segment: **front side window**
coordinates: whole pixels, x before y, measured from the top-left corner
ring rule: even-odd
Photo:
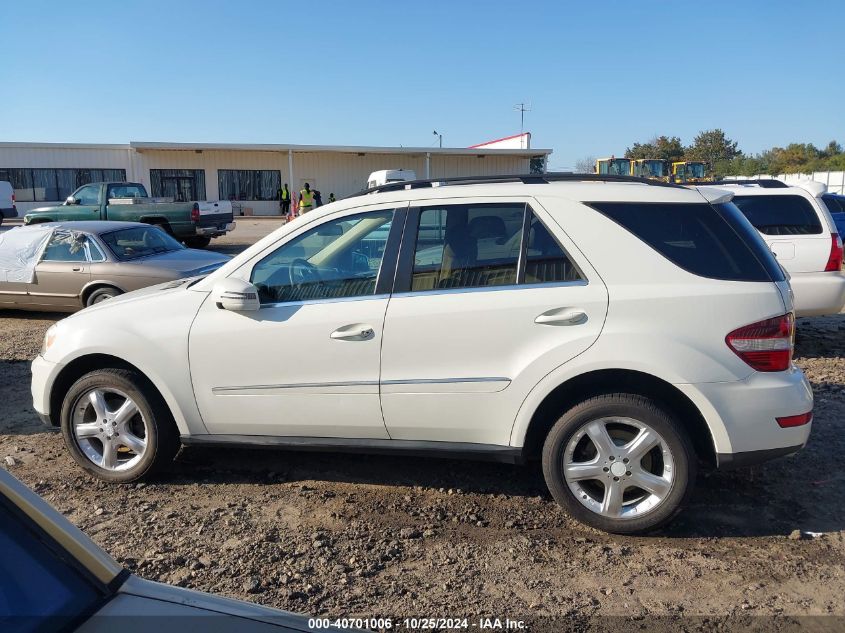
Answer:
[[[286,243],[257,263],[253,269],[250,281],[257,286],[262,304],[366,296],[375,294],[377,280],[394,215],[393,209],[360,214],[327,221]]]
[[[74,197],[78,202],[78,204],[85,205],[97,205],[99,201],[99,185],[90,185],[81,188],[74,193]]]
[[[65,560],[66,555],[46,537],[37,532],[15,512],[0,503],[0,550],[3,554],[0,558],[0,622],[6,621],[11,628],[3,630],[42,630],[56,626],[56,622],[46,618],[61,618],[66,622],[90,612],[103,597],[104,593]]]
[[[760,195],[748,196],[736,195],[732,201],[742,212],[757,230],[767,235],[799,235],[818,234],[822,233],[822,226],[817,215],[810,202],[801,195]]]
[[[421,210],[414,258],[411,291],[507,285],[516,284],[525,208],[525,203],[449,205]]]
[[[108,232],[100,235],[101,239],[118,260],[125,261],[133,260],[143,257],[172,251],[183,250],[184,246],[159,228],[154,226],[142,226]]]

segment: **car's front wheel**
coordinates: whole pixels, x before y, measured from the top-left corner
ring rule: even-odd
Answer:
[[[691,491],[695,475],[695,457],[689,438],[671,414],[649,399],[637,395],[616,393],[603,395],[583,401],[565,413],[550,430],[544,445],[542,463],[545,480],[554,498],[573,516],[584,523],[608,532],[628,534],[650,531],[667,523],[682,509]]]
[[[146,378],[134,371],[119,369],[103,369],[88,373],[74,383],[65,397],[61,413],[61,429],[66,445],[75,461],[88,472],[105,481],[124,483],[138,480],[170,462],[179,449],[179,436],[171,415],[162,398]]]

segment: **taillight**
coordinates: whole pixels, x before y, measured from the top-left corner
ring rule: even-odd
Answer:
[[[12,193],[11,200],[13,204],[14,205],[16,201],[15,195],[16,194]]]
[[[198,223],[200,219],[200,212],[198,203],[194,203],[191,212],[191,219],[193,223]]]
[[[792,312],[782,315],[747,325],[737,329],[727,335],[726,340],[727,345],[745,362],[755,370],[763,372],[772,372],[783,371],[789,368],[792,357],[794,341],[794,316]]]
[[[778,425],[783,428],[795,427],[805,425],[812,421],[813,416],[811,411],[806,413],[793,416],[781,417],[776,418]]]
[[[828,261],[825,267],[824,271],[840,271],[843,263],[843,243],[838,233],[831,233],[831,248]]]

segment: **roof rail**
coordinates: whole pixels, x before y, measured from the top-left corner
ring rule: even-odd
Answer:
[[[639,183],[653,186],[676,187],[680,185],[639,177],[602,174],[582,174],[570,172],[550,172],[538,174],[497,175],[485,176],[467,176],[423,179],[408,181],[393,182],[363,190],[348,197],[355,197],[373,193],[442,186],[447,185],[461,185],[503,183],[545,184],[562,181],[580,182],[622,182]]]
[[[747,179],[743,180],[724,180],[702,181],[687,184],[697,186],[702,185],[706,186],[715,185],[757,185],[763,188],[786,188],[790,186],[783,181],[772,179]]]

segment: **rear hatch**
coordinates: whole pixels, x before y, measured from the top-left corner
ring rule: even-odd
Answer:
[[[762,235],[779,262],[789,273],[804,273],[824,271],[829,259],[832,241],[831,230],[826,220],[809,198],[797,192],[777,191],[764,194],[745,194],[738,191],[734,197],[733,202],[751,223]]]

